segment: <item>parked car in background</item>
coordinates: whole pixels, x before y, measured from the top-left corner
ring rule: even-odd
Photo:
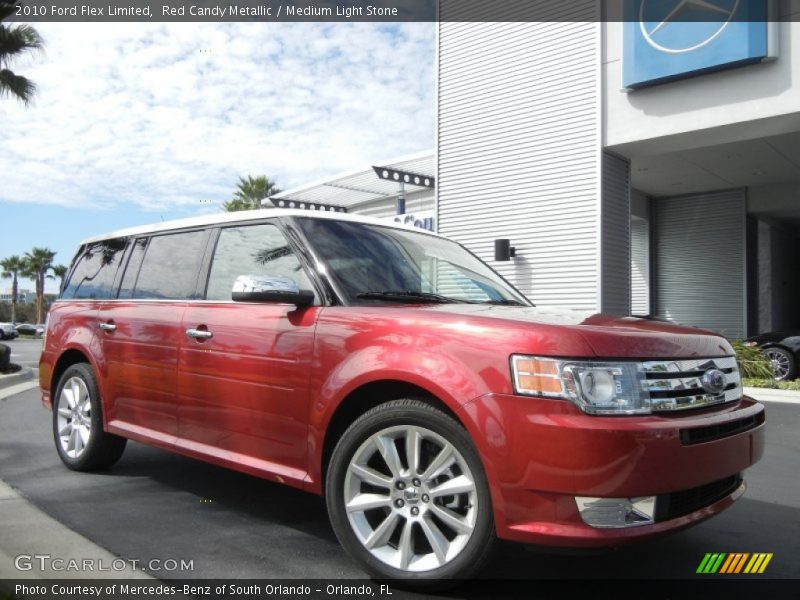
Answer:
[[[743,393],[733,347],[716,333],[651,320],[538,308],[466,248],[434,233],[341,213],[278,209],[213,215],[121,231],[85,240],[76,255],[58,300],[51,306],[39,373],[43,404],[52,410],[52,433],[57,453],[67,467],[80,472],[110,467],[121,456],[128,438],[325,496],[334,531],[345,549],[372,575],[418,584],[472,575],[487,561],[495,538],[562,547],[616,546],[682,529],[727,509],[746,491],[742,473],[761,458],[764,446],[764,407]]]
[[[16,332],[20,335],[41,335],[43,331],[41,326],[25,323],[16,326]]]
[[[0,323],[0,340],[13,339],[17,337],[18,333],[13,324],[11,323]]]
[[[775,380],[780,381],[789,381],[798,377],[798,365],[800,361],[800,330],[793,331],[771,332],[752,337],[745,340],[746,345],[759,347],[771,362]]]

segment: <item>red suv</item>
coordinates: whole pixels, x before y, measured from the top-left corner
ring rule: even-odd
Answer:
[[[345,549],[375,576],[412,581],[464,577],[481,568],[497,538],[554,546],[608,546],[651,537],[692,525],[729,507],[746,489],[740,473],[759,459],[764,447],[764,408],[743,395],[735,355],[727,340],[713,333],[650,320],[539,309],[463,246],[431,233],[338,213],[271,210],[198,218],[117,232],[84,241],[74,259],[59,299],[52,307],[40,369],[43,403],[52,409],[56,451],[68,468],[80,471],[107,468],[120,458],[128,438],[326,496],[332,526]]]

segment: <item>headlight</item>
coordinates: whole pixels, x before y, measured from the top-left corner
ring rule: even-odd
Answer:
[[[514,355],[512,359],[512,370],[515,389],[518,394],[571,400],[584,411],[591,414],[645,414],[651,412],[649,396],[644,391],[642,383],[645,379],[644,371],[638,363],[590,362],[542,358]]]

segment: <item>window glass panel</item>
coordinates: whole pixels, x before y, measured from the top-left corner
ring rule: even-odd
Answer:
[[[206,296],[207,300],[230,300],[233,284],[237,277],[243,275],[264,275],[288,277],[294,280],[301,289],[314,289],[299,260],[292,250],[283,234],[274,224],[263,224],[240,227],[225,228],[221,231],[210,274]]]
[[[61,296],[64,299],[108,299],[115,297],[115,291],[113,285],[115,276],[120,264],[126,244],[126,239],[113,239],[87,245],[77,260],[76,266]]]
[[[124,299],[128,299],[133,297],[133,292],[137,277],[142,261],[147,243],[147,238],[139,238],[134,242],[132,252],[125,271],[119,293],[117,298]]]
[[[205,248],[207,236],[207,231],[196,231],[191,232],[162,235],[152,237],[147,248],[132,298],[143,299],[196,299],[196,285],[200,266]]]
[[[328,265],[340,288],[351,301],[360,301],[359,296],[363,294],[389,292],[434,294],[460,302],[529,303],[513,290],[487,266],[461,246],[451,240],[413,231],[354,222],[329,219],[302,218],[297,220],[313,247]],[[381,301],[369,299],[363,302]]]

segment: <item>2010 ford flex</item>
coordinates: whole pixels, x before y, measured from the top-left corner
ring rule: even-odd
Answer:
[[[734,353],[728,341],[714,333],[650,320],[539,309],[465,248],[436,234],[338,213],[270,210],[191,219],[98,236],[82,243],[51,312],[39,371],[44,404],[52,409],[56,451],[69,468],[79,471],[107,468],[120,458],[128,438],[325,496],[333,528],[345,549],[373,575],[415,582],[469,576],[487,560],[495,537],[545,545],[575,547],[615,545],[684,528],[722,511],[745,491],[741,473],[763,454],[764,409],[743,394]]]

